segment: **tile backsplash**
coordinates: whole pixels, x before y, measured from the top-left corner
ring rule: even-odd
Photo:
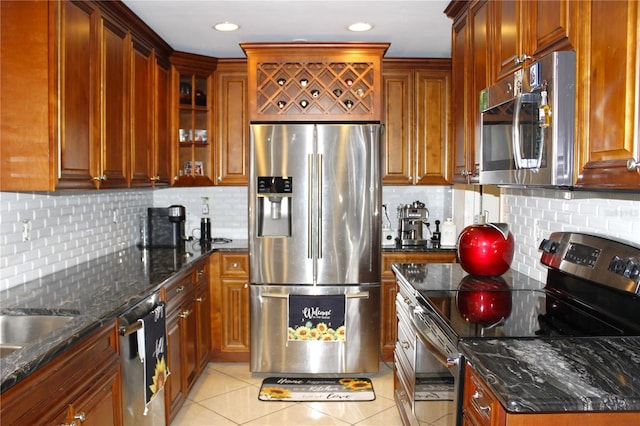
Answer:
[[[0,290],[12,287],[132,245],[137,242],[140,216],[153,201],[153,192],[149,190],[121,190],[117,191],[81,192],[56,194],[0,192]],[[23,226],[30,226],[30,238],[25,241],[23,237]]]
[[[173,204],[183,204],[187,211],[187,233],[196,235],[203,212],[203,196],[208,198],[209,216],[212,220],[212,235],[237,239],[247,239],[247,187],[200,187],[196,188],[173,188],[157,190],[129,190],[50,194],[44,193],[16,193],[0,192],[0,290],[16,286],[28,281],[135,244],[138,240],[139,216],[146,213],[147,206],[166,207]],[[503,211],[501,220],[510,223],[516,242],[516,252],[512,268],[538,279],[543,279],[547,273],[538,265],[539,255],[537,249],[540,239],[552,231],[571,230],[583,232],[594,232],[634,241],[640,245],[640,195],[627,194],[575,192],[569,193],[563,191],[502,189],[500,197]],[[418,200],[425,203],[430,212],[430,222],[452,216],[452,193],[457,190],[447,186],[424,187],[416,186],[383,187],[383,201],[387,206],[392,229],[397,227],[396,206]],[[31,228],[29,241],[23,241],[23,221],[28,221]]]
[[[508,223],[514,236],[516,248],[512,268],[529,276],[542,281],[546,280],[546,270],[539,264],[540,254],[538,248],[541,241],[552,232],[566,231],[590,233],[628,241],[640,246],[640,194],[624,193],[609,193],[530,189],[501,189],[502,221]]]

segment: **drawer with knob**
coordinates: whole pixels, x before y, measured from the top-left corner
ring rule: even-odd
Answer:
[[[496,397],[484,380],[479,376],[471,365],[467,363],[464,385],[463,410],[463,416],[466,424],[480,426],[485,425],[504,424],[505,411]]]
[[[229,253],[223,253],[221,256],[221,277],[248,277],[249,273],[249,260],[247,254]]]
[[[173,281],[164,287],[166,306],[165,311],[169,314],[177,307],[181,305],[184,300],[190,295],[192,295],[195,288],[193,282],[191,273],[188,273]]]

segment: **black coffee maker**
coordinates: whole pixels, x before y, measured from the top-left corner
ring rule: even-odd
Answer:
[[[186,210],[184,206],[178,205],[173,205],[166,208],[148,208],[148,217],[150,234],[149,237],[149,247],[155,247],[183,248],[186,239],[185,232]]]

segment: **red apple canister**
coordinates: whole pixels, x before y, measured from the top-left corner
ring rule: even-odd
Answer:
[[[507,223],[483,223],[468,226],[461,232],[458,238],[457,251],[458,259],[463,269],[470,274],[481,276],[499,276],[506,272],[509,268],[513,259],[514,251],[514,240]]]

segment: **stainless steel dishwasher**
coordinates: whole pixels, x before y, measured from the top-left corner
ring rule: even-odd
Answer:
[[[165,416],[164,389],[149,403],[147,412],[145,416],[145,398],[144,365],[138,356],[137,332],[141,327],[138,321],[154,309],[160,301],[160,293],[156,292],[136,305],[119,317],[120,349],[122,372],[122,388],[123,422],[124,426],[151,426],[166,425]]]

